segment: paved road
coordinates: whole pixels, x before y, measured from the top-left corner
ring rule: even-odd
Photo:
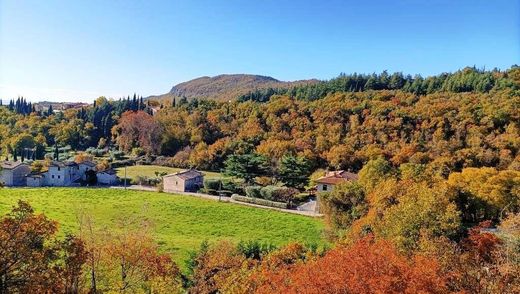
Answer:
[[[236,201],[228,197],[221,197],[202,193],[180,192],[176,192],[171,195],[178,194],[196,197],[217,201],[226,202],[247,206],[265,209],[275,210],[284,212],[289,213],[307,216],[314,217],[320,217],[324,215],[317,213],[310,211],[301,211],[289,209],[284,209],[278,208],[259,205],[255,204]],[[137,185],[131,185],[126,188],[129,190],[146,191],[157,192],[156,188],[152,187]],[[125,189],[121,186],[113,186],[110,188],[119,189]]]

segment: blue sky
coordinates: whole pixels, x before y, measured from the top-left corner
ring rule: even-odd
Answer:
[[[281,80],[294,80],[310,78],[329,79],[343,72],[378,72],[385,70],[427,75],[456,70],[467,65],[480,67],[505,69],[520,62],[520,0],[429,1],[400,0],[392,1],[286,1],[282,0],[242,1],[232,0],[208,1],[103,1],[60,1],[0,0],[0,98],[7,99],[22,95],[32,100],[89,101],[98,96],[118,97],[136,92],[144,96],[167,92],[174,84],[200,76],[227,73],[246,73],[268,75]]]

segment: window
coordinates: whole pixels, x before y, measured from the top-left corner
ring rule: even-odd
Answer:
[[[57,179],[60,179],[60,175],[56,176],[59,178]]]
[[[52,175],[52,179],[56,178],[54,177],[56,176]]]
[[[327,191],[328,187],[326,184],[324,184],[322,189],[323,191]]]

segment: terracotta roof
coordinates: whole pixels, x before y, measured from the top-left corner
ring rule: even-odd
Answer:
[[[330,184],[334,185],[337,184],[348,181],[354,181],[358,180],[358,175],[347,171],[340,170],[338,171],[333,171],[327,172],[325,176],[320,178],[316,180],[317,183]]]
[[[177,176],[184,180],[188,179],[192,179],[203,175],[202,173],[196,170],[192,169],[188,170],[187,170],[171,174],[165,176],[163,177]]]
[[[0,165],[2,169],[7,169],[7,170],[16,168],[17,167],[21,165],[28,165],[25,163],[21,162],[17,161],[17,162],[6,161],[2,161],[1,163],[0,161]]]

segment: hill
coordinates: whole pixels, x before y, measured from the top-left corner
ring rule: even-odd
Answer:
[[[306,80],[289,82],[281,81],[271,77],[267,76],[243,74],[224,74],[219,76],[209,77],[205,76],[175,85],[168,93],[162,95],[150,96],[146,99],[163,100],[170,100],[175,97],[185,97],[189,99],[195,98],[212,99],[222,101],[233,100],[240,96],[256,90],[271,88],[282,89],[290,88],[290,87],[317,83],[317,80]]]

